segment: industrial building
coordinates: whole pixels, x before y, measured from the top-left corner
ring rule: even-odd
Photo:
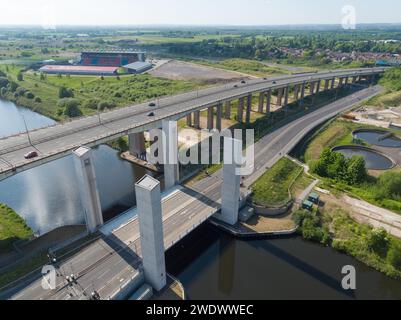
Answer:
[[[92,50],[90,51],[83,51],[81,54],[81,60],[80,64],[86,66],[106,66],[121,67],[138,61],[143,62],[145,61],[145,53],[131,50]]]
[[[39,69],[40,72],[50,74],[60,74],[83,75],[97,75],[110,76],[117,75],[118,67],[91,66],[73,65],[45,65]]]
[[[63,65],[47,64],[38,70],[44,73],[51,74],[94,75],[112,76],[118,74],[118,69],[123,68],[128,73],[136,74],[144,72],[152,68],[152,64],[145,61],[146,56],[144,52],[139,52],[131,50],[93,50],[89,51],[82,51],[78,65]]]

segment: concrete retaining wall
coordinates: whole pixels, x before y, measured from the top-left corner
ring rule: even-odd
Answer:
[[[275,207],[259,206],[253,203],[249,204],[255,209],[255,213],[259,215],[270,217],[278,216],[286,213],[290,210],[294,203],[293,199],[287,203],[281,206]]]

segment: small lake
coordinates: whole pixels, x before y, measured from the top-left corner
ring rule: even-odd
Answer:
[[[390,132],[385,131],[373,130],[359,130],[355,132],[354,133],[354,138],[362,140],[372,145],[383,146],[381,147],[401,148],[401,140],[396,137],[392,136],[388,137],[385,136]]]
[[[383,155],[372,150],[372,151],[368,149],[356,147],[341,146],[333,149],[333,150],[342,154],[347,158],[351,158],[354,156],[360,156],[364,158],[366,163],[366,168],[373,170],[382,170],[391,169],[394,165],[392,161],[387,157]]]
[[[18,174],[0,182],[0,202],[5,203],[11,207],[26,220],[29,226],[38,234],[43,234],[61,226],[79,224],[84,223],[81,201],[76,184],[76,175],[72,156],[68,156]],[[102,208],[106,219],[109,211],[114,215],[120,213],[135,204],[134,183],[147,173],[153,175],[141,167],[133,165],[120,159],[118,152],[108,146],[102,145],[94,149],[94,160]],[[0,100],[0,136],[6,136],[25,131],[24,117],[29,130],[55,124],[54,120],[45,117],[26,108],[16,106],[14,103]]]

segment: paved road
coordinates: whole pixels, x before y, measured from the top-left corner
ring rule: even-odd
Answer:
[[[118,109],[98,115],[86,117],[62,124],[58,124],[30,132],[29,136],[24,133],[0,139],[0,180],[17,173],[64,156],[80,146],[84,145],[92,147],[134,132],[140,132],[148,129],[161,127],[162,119],[176,120],[196,110],[201,110],[223,101],[236,99],[252,93],[262,92],[270,89],[274,89],[316,80],[330,79],[337,77],[377,74],[383,72],[385,68],[354,69],[302,74],[275,78],[250,80],[245,84],[238,84],[238,88],[231,84],[164,98],[157,102],[157,106],[152,108],[146,103],[126,108]],[[36,159],[29,160],[24,159],[24,155],[36,149],[39,155]],[[155,111],[155,117],[148,117],[150,111]]]
[[[41,288],[41,281],[39,272],[32,277],[29,285],[25,283],[0,296],[13,299],[75,299],[85,297],[83,292],[89,293],[94,289],[98,291],[102,299],[111,298],[118,288],[126,284],[133,278],[142,276],[139,267],[141,253],[140,250],[138,221],[136,219],[98,240],[72,257],[61,263],[60,272],[64,275],[59,277],[57,290],[51,291],[46,291]],[[166,250],[176,243],[198,225],[206,220],[219,210],[220,204],[221,170],[213,175],[198,182],[192,187],[182,187],[163,200],[162,206],[165,246]],[[255,172],[245,180],[248,185],[266,171],[264,167],[269,167],[297,144],[309,130],[333,116],[366,98],[376,95],[382,89],[378,87],[373,87],[361,91],[315,111],[288,124],[261,139],[255,146]],[[73,273],[78,276],[77,284],[72,287],[68,286],[64,276]]]

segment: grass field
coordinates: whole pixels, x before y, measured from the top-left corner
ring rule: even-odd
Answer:
[[[10,251],[12,247],[12,243],[17,240],[26,239],[30,237],[33,233],[31,229],[26,225],[25,221],[21,218],[10,208],[4,204],[0,204],[0,253]]]
[[[194,60],[193,62],[208,66],[213,67],[234,71],[259,77],[268,77],[272,76],[289,74],[290,73],[278,67],[270,67],[263,63],[254,60],[238,59],[228,59],[214,62],[203,60]]]
[[[31,72],[24,73],[24,77],[23,81],[17,81],[17,75],[21,70],[22,66],[0,65],[0,69],[8,74],[9,78],[16,82],[19,86],[33,93],[35,98],[30,99],[23,95],[16,97],[13,92],[8,92],[4,98],[15,102],[19,105],[27,107],[56,120],[62,120],[64,117],[58,106],[59,98],[59,89],[63,86],[73,90],[74,98],[79,100],[81,112],[85,115],[93,114],[97,112],[96,105],[101,101],[105,101],[109,102],[116,107],[123,107],[159,97],[192,90],[199,88],[202,84],[192,81],[185,81],[162,79],[147,74],[116,77],[103,77],[105,78],[90,76],[66,76],[46,75],[45,79],[41,78],[39,73]],[[91,107],[86,103],[90,101],[94,102]],[[35,101],[36,96],[40,98],[41,102]]]
[[[283,158],[260,178],[253,186],[253,202],[258,205],[266,206],[273,205],[279,205],[287,202],[291,198],[289,190],[292,186],[295,180],[300,174],[303,169],[299,166],[287,158]]]

